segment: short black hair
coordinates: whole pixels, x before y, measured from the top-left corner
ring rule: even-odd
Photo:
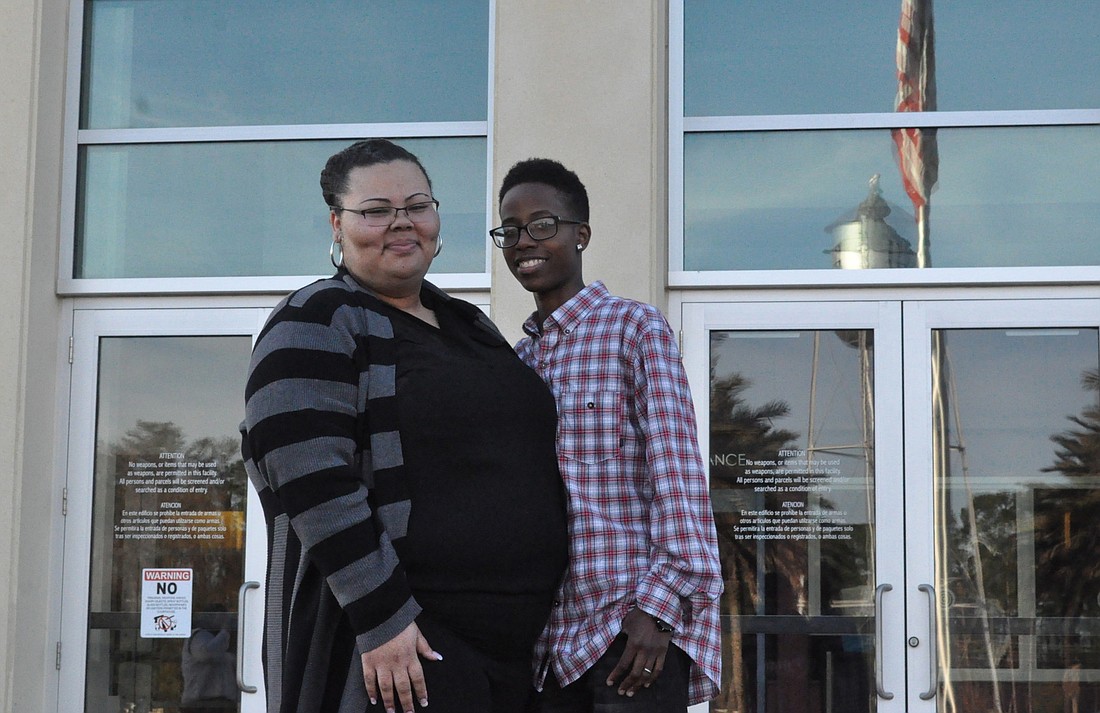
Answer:
[[[330,157],[320,175],[320,185],[326,205],[338,208],[337,197],[347,191],[348,174],[356,168],[401,161],[409,161],[416,165],[424,175],[431,190],[431,180],[425,168],[414,154],[389,140],[382,138],[373,138],[357,142],[343,149]]]
[[[498,206],[509,190],[517,185],[525,183],[539,183],[547,185],[562,193],[573,212],[574,216],[564,216],[587,222],[589,218],[589,201],[586,188],[577,175],[558,161],[544,158],[531,158],[515,163],[503,179],[498,195]]]

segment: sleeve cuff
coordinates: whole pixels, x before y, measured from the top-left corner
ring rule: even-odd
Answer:
[[[639,589],[636,599],[637,607],[646,613],[673,626],[677,631],[681,631],[684,617],[683,602],[680,596],[667,587],[643,581]]]
[[[403,606],[382,624],[356,637],[357,648],[361,654],[376,648],[397,636],[418,616],[422,609],[414,599],[409,598]]]

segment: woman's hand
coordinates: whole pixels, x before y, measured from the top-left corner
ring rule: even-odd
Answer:
[[[635,607],[625,615],[622,623],[621,632],[627,636],[625,649],[616,666],[607,679],[607,686],[613,686],[622,677],[618,690],[619,695],[632,696],[639,686],[649,687],[662,671],[672,633],[658,631],[654,617]]]
[[[410,623],[400,634],[378,647],[361,655],[365,685],[372,704],[376,704],[380,695],[387,711],[392,713],[395,709],[395,693],[403,711],[411,713],[414,708],[414,694],[422,707],[428,706],[427,691],[419,656],[432,660],[442,660],[442,656],[433,650],[414,622]]]

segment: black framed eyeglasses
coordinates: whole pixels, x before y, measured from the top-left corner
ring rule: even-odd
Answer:
[[[512,247],[518,243],[521,233],[525,230],[533,240],[538,241],[546,240],[553,237],[557,234],[559,224],[582,225],[584,221],[565,219],[558,216],[544,216],[532,220],[521,226],[502,226],[491,229],[489,233],[497,247],[502,248]]]
[[[399,212],[404,211],[409,220],[414,223],[428,222],[436,217],[439,201],[433,199],[426,201],[419,201],[403,207],[379,206],[363,209],[351,209],[338,206],[329,206],[332,211],[344,211],[359,214],[365,221],[367,225],[374,227],[382,227],[391,225],[396,219]]]

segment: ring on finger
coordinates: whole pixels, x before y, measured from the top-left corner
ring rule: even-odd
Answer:
[[[643,668],[644,673],[648,674],[652,674],[653,673],[652,669],[648,668]]]

